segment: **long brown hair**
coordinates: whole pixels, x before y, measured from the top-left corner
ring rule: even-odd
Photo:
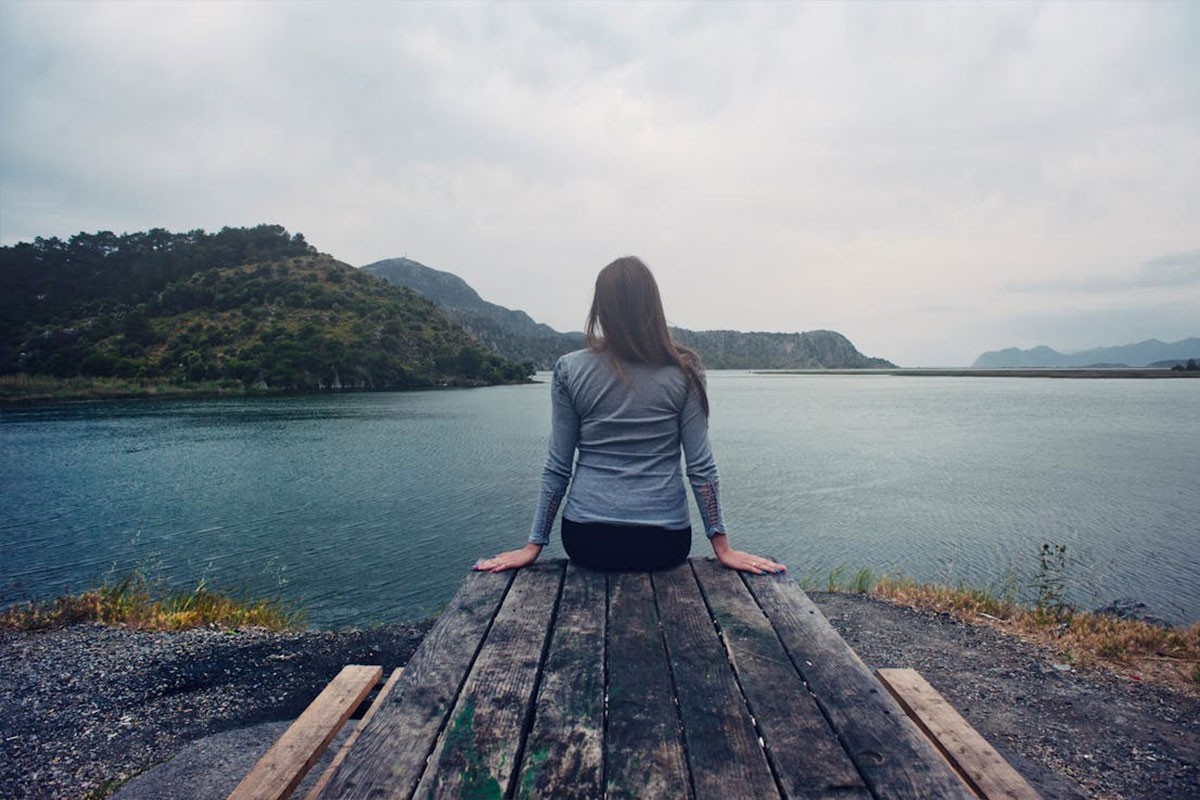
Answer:
[[[630,362],[657,365],[675,364],[683,371],[691,387],[697,392],[705,418],[709,416],[709,405],[703,379],[703,366],[700,358],[694,351],[674,341],[669,332],[658,287],[648,267],[638,257],[626,256],[612,262],[601,270],[596,280],[594,299],[587,318],[585,333],[587,347],[596,352],[608,352],[618,359]]]

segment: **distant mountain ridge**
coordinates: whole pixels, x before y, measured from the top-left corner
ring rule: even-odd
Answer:
[[[1175,362],[1200,357],[1200,338],[1192,337],[1168,344],[1154,339],[1132,344],[1097,348],[1066,354],[1044,345],[1025,350],[1013,348],[985,352],[972,364],[972,368],[990,369],[1003,368],[1062,368],[1096,366],[1118,366],[1141,367],[1151,366],[1156,362]]]
[[[495,352],[509,359],[532,362],[540,369],[548,369],[561,354],[583,347],[583,333],[560,333],[549,326],[535,321],[522,311],[515,311],[483,300],[466,282],[452,273],[436,270],[408,258],[397,258],[375,262],[361,268],[392,283],[412,289],[441,307],[447,315]],[[840,333],[822,330],[797,333],[738,332],[730,330],[700,331],[672,328],[672,335],[681,343],[696,350],[709,369],[836,369],[895,368],[890,361],[864,356]]]
[[[453,273],[434,269],[407,258],[384,259],[361,268],[395,285],[409,288],[436,304],[453,321],[493,351],[517,362],[531,361],[538,369],[550,369],[559,355],[583,347],[583,333],[560,333],[549,326],[535,321],[524,311],[514,310],[483,300],[473,288]]]

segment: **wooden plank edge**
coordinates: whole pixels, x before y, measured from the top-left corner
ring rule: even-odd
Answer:
[[[558,582],[556,594],[550,612],[542,642],[542,647],[522,721],[521,729],[505,796],[510,799],[518,795],[525,768],[526,747],[534,728],[544,675],[557,626],[563,596],[568,578],[568,569],[569,561],[565,559],[557,559],[547,562],[558,569]]]
[[[382,674],[382,666],[346,665],[326,686],[284,733],[260,759],[229,796],[228,800],[281,800],[289,796],[349,718],[378,682]]]
[[[357,744],[323,792],[327,797],[358,796],[384,796],[411,797],[434,751],[497,613],[513,583],[515,570],[500,572],[470,571],[407,663],[402,681],[405,687],[393,706],[380,711],[364,729]],[[434,703],[427,720],[411,725],[403,720],[412,696],[433,690],[442,697]],[[438,666],[447,667],[445,653],[435,653],[451,639],[468,642],[451,660],[448,671],[439,672]],[[393,737],[411,734],[415,728],[417,733],[398,749]],[[376,769],[384,759],[388,776],[382,776]],[[478,638],[464,635],[463,617],[468,631],[478,631]],[[433,684],[427,682],[431,671],[441,677]]]
[[[347,738],[324,772],[306,796],[306,800],[316,800],[348,755],[364,728],[387,699],[396,684],[403,674],[404,667],[396,668],[383,686],[367,711]]]
[[[998,800],[1005,797],[1014,800],[1040,800],[1040,796],[1009,763],[960,715],[955,708],[913,668],[875,669],[876,675],[908,715],[970,789],[983,800]]]

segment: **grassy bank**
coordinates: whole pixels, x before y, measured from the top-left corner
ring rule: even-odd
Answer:
[[[23,630],[44,630],[79,623],[95,622],[158,631],[175,631],[210,625],[227,628],[260,627],[278,631],[303,628],[303,613],[277,600],[248,599],[225,592],[209,589],[203,580],[190,590],[171,589],[160,582],[149,580],[137,572],[76,595],[63,596],[50,601],[22,604],[0,612],[0,628]]]
[[[810,578],[800,581],[807,589],[864,594],[910,607],[944,613],[969,623],[989,625],[1051,650],[1069,667],[1102,667],[1131,678],[1169,686],[1194,694],[1200,691],[1200,621],[1186,628],[1154,624],[1146,621],[1076,610],[1061,600],[1061,584],[1042,581],[1034,598],[1024,603],[1010,595],[966,586],[951,587],[918,581],[905,576],[877,575],[866,569],[850,574],[837,568],[821,583]]]

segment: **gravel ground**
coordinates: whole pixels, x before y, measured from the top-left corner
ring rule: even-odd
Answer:
[[[813,592],[809,594],[853,649],[873,668],[906,667],[917,669],[1045,798],[1200,799],[1200,698],[1097,670],[1073,671],[1048,652],[985,625],[967,624],[947,615],[915,610],[862,596]]]
[[[344,663],[383,664],[386,672],[406,662],[430,623],[358,631],[275,634],[263,631],[224,632],[207,628],[176,634],[147,633],[87,624],[38,634],[0,631],[0,798],[101,798],[123,783],[191,746],[213,746],[230,732],[248,726],[294,719]],[[858,596],[812,593],[812,598],[871,667],[916,667],[1046,798],[1200,798],[1200,699],[1097,671],[1071,672],[1049,654],[993,629]]]
[[[0,794],[0,799],[105,797],[124,781],[175,755],[187,744],[211,735],[265,722],[295,719],[345,663],[382,664],[386,673],[406,663],[430,624],[385,626],[367,631],[280,633],[257,630],[229,632],[206,628],[177,633],[150,633],[99,625],[79,625],[55,631],[27,633],[0,631]]]

